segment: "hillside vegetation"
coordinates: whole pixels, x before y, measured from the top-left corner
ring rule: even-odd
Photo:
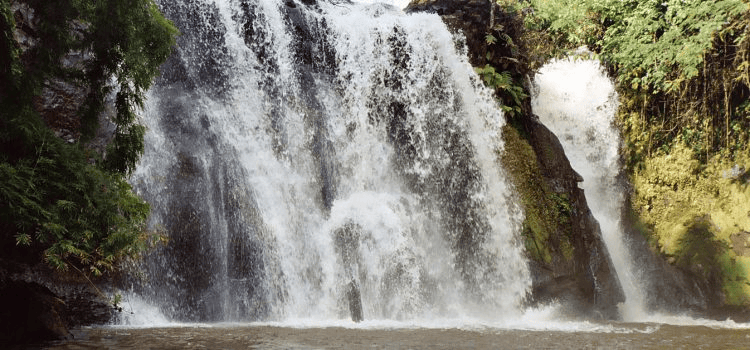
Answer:
[[[532,69],[549,57],[562,56],[585,44],[605,63],[617,85],[620,101],[617,123],[624,141],[621,151],[622,158],[631,186],[628,216],[653,247],[671,263],[694,272],[722,287],[726,304],[750,305],[750,172],[750,148],[748,144],[750,124],[750,10],[745,0],[659,0],[497,0],[504,11],[522,17],[524,22],[523,46],[529,50],[528,59]]]

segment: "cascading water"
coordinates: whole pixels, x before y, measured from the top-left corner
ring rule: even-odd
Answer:
[[[614,122],[618,99],[613,84],[597,60],[570,58],[561,60],[554,60],[542,67],[535,76],[533,82],[532,108],[542,123],[557,135],[573,167],[584,179],[582,185],[593,214],[599,222],[603,236],[627,299],[621,309],[622,317],[628,321],[642,321],[646,318],[643,288],[638,282],[640,278],[621,228],[621,216],[625,198],[624,189],[616,182],[621,169],[618,152],[621,140]]]
[[[499,135],[504,119],[472,71],[438,16],[422,14],[408,16],[388,5],[315,3],[311,0],[165,0],[156,2],[182,31],[177,51],[163,67],[163,75],[149,94],[144,120],[148,127],[145,157],[132,178],[138,192],[152,204],[152,226],[164,230],[170,242],[147,258],[146,283],[136,285],[133,290],[171,319],[190,321],[321,319],[355,318],[357,308],[366,319],[412,319],[440,317],[499,317],[517,314],[530,286],[529,271],[516,233],[522,218],[519,209],[508,200],[510,192],[497,162],[497,151],[503,147]]]

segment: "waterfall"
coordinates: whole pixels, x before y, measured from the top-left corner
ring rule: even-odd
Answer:
[[[621,218],[625,197],[624,189],[618,182],[621,166],[618,152],[621,142],[619,132],[614,124],[618,98],[613,84],[597,60],[574,58],[554,60],[542,67],[533,79],[532,109],[542,123],[558,136],[573,168],[585,178],[581,185],[584,190],[594,217],[599,221],[603,238],[611,257],[627,299],[620,310],[625,321],[641,321],[645,319],[645,301],[637,267],[632,257],[621,226]]]
[[[523,216],[510,199],[510,190],[496,158],[503,145],[499,135],[505,119],[494,104],[491,92],[483,87],[437,14],[406,15],[391,5],[284,0],[156,0],[162,10],[182,31],[176,52],[162,68],[163,74],[149,93],[143,119],[148,128],[145,153],[132,179],[135,188],[152,206],[151,228],[163,231],[170,241],[146,257],[143,281],[132,282],[139,299],[156,306],[167,318],[183,321],[224,321],[357,318],[355,308],[367,319],[407,320],[440,317],[499,317],[518,314],[531,282],[518,233]]]

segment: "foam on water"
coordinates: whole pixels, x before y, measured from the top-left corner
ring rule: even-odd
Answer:
[[[120,304],[121,310],[118,314],[117,324],[122,326],[131,327],[170,327],[178,324],[163,315],[157,307],[143,300],[140,296],[128,293],[123,296]]]
[[[650,314],[644,319],[629,323],[617,322],[604,322],[569,320],[559,312],[557,305],[549,305],[526,309],[518,318],[476,318],[472,317],[454,318],[418,318],[407,320],[369,319],[357,323],[348,319],[288,318],[282,321],[260,322],[231,322],[203,323],[179,322],[169,319],[160,312],[158,308],[144,301],[136,295],[126,294],[121,304],[123,310],[119,317],[119,322],[111,327],[124,328],[145,328],[206,327],[213,328],[258,327],[268,326],[275,327],[307,329],[338,328],[372,330],[425,329],[455,329],[493,333],[492,332],[512,330],[567,332],[574,333],[615,333],[619,334],[640,333],[648,334],[656,332],[661,325],[684,326],[701,326],[719,329],[750,329],[750,323],[738,323],[730,319],[722,321],[696,318],[685,315]]]

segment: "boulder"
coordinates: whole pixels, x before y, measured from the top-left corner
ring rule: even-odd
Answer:
[[[0,327],[4,330],[0,335],[0,344],[16,344],[65,339],[71,337],[68,329],[61,316],[64,308],[64,302],[55,295],[47,288],[38,284],[21,281],[9,281],[0,287]]]
[[[88,281],[75,274],[66,274],[60,273],[45,265],[39,264],[34,266],[0,259],[0,326],[3,331],[0,335],[0,344],[30,344],[56,340],[70,339],[72,336],[69,330],[80,326],[109,324],[115,316],[117,311],[106,297]]]
[[[617,305],[624,300],[624,294],[606,246],[602,238],[599,225],[588,206],[584,192],[577,184],[583,180],[581,176],[573,170],[557,137],[542,124],[532,117],[527,119],[520,127],[527,133],[529,145],[533,149],[548,196],[568,199],[562,203],[552,203],[557,207],[559,218],[552,226],[547,243],[550,256],[548,260],[533,260],[532,265],[532,275],[533,281],[532,302],[543,302],[555,300],[564,301],[569,314],[610,319],[619,317]]]

